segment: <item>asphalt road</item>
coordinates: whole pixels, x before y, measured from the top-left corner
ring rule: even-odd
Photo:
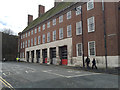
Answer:
[[[12,87],[17,89],[18,88],[118,88],[118,76],[116,75],[109,74],[95,73],[86,71],[78,70],[68,69],[58,66],[50,66],[37,64],[33,63],[15,62],[5,62],[1,64],[1,62],[0,61],[0,65],[2,65],[2,70],[0,72],[1,77],[12,86]],[[2,81],[2,87],[6,87],[6,86]]]

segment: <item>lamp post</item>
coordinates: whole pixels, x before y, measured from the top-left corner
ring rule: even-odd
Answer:
[[[81,22],[82,26],[82,58],[83,64],[83,68],[85,68],[84,53],[84,39],[83,26],[83,14],[82,9],[82,5],[83,5],[87,2],[83,2],[81,5],[81,8],[76,8],[75,6],[75,11],[77,11],[79,9],[81,13],[81,20],[82,24]]]

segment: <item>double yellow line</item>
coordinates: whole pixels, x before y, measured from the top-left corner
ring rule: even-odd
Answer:
[[[4,79],[0,76],[0,82],[1,82],[7,87],[11,89],[9,90],[15,90],[12,86],[11,84],[10,84]]]

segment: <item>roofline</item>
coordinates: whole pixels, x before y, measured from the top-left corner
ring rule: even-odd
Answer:
[[[22,34],[29,31],[29,30],[42,23],[46,21],[56,15],[63,11],[76,4],[77,3],[79,2],[74,2],[74,3],[69,6],[68,6],[65,8],[61,10],[55,14],[46,19],[39,23],[33,26],[26,31],[21,32],[21,34]],[[46,13],[52,9],[55,7],[52,8],[46,12]],[[87,3],[85,2],[80,5]],[[44,14],[43,13],[43,15],[44,15]],[[37,19],[37,18],[36,17],[36,19]]]

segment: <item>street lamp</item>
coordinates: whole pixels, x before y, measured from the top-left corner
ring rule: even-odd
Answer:
[[[81,13],[81,20],[82,24],[81,22],[82,26],[82,52],[83,50],[82,54],[83,66],[84,69],[85,67],[84,54],[84,38],[83,34],[84,36],[83,29],[83,14],[82,9],[82,5],[83,5],[87,2],[83,2],[81,5],[81,8],[76,8],[75,6],[75,11],[79,10]]]

